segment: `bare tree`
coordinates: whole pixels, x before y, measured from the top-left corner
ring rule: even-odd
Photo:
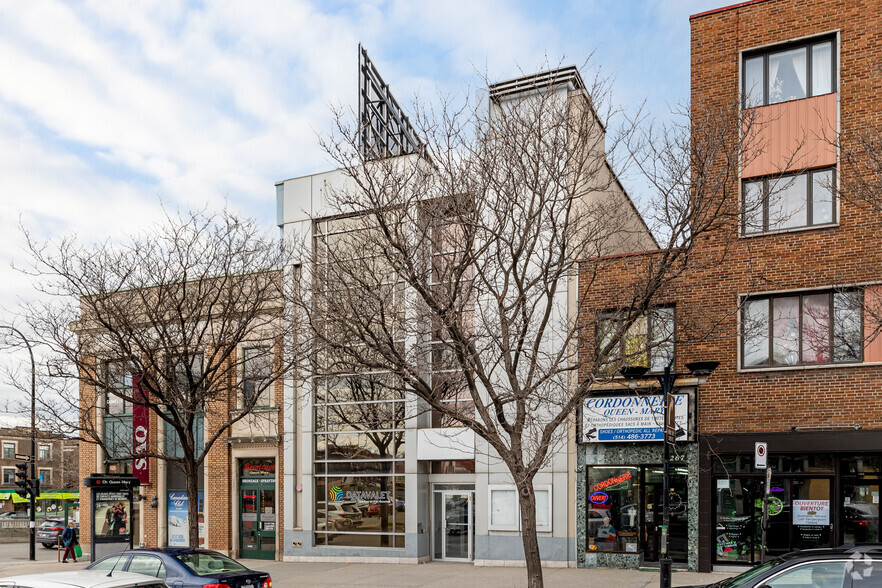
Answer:
[[[446,101],[435,110],[418,108],[413,120],[425,139],[425,154],[366,160],[359,149],[359,129],[338,112],[336,133],[322,145],[341,168],[346,181],[325,185],[326,210],[314,221],[311,241],[300,244],[303,276],[296,301],[307,375],[368,380],[399,395],[413,394],[437,425],[471,429],[510,472],[519,493],[520,519],[529,586],[543,585],[536,521],[535,477],[566,440],[564,427],[597,380],[609,378],[601,369],[580,373],[579,335],[592,329],[599,316],[577,318],[579,303],[603,271],[602,255],[660,248],[630,288],[626,312],[597,351],[599,358],[612,357],[638,315],[651,307],[665,286],[692,267],[692,246],[722,228],[738,231],[738,212],[728,209],[744,145],[737,106],[701,114],[702,120],[687,111],[683,124],[660,129],[643,126],[641,117],[627,120],[621,133],[606,137],[609,120],[599,114],[607,86],[598,80],[589,91],[538,84],[516,97],[491,94],[489,105]],[[659,247],[625,195],[608,161],[617,147],[653,188],[652,221],[665,242]],[[598,259],[577,290],[579,260]],[[702,130],[693,136],[693,123]]]
[[[206,455],[236,422],[251,415],[255,407],[275,404],[266,399],[289,366],[292,356],[282,352],[285,339],[284,302],[281,268],[285,258],[277,239],[261,231],[256,222],[225,210],[214,214],[201,211],[167,214],[164,221],[122,242],[81,243],[75,236],[40,243],[25,232],[33,261],[26,270],[42,295],[39,301],[24,304],[22,318],[45,353],[39,401],[43,422],[86,443],[98,444],[109,465],[125,466],[136,459],[158,458],[183,471],[187,481],[190,546],[197,546],[197,483]],[[148,444],[140,446],[133,442],[132,412],[139,407],[147,408],[156,428]]]

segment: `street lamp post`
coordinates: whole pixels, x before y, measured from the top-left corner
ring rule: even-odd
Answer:
[[[706,379],[718,366],[718,362],[689,362],[685,367],[690,371],[682,373],[673,372],[671,363],[665,367],[663,374],[656,376],[663,393],[662,406],[662,430],[663,450],[662,459],[663,473],[662,518],[659,561],[660,569],[660,588],[671,588],[672,562],[668,554],[668,533],[670,522],[670,504],[669,500],[670,486],[670,444],[676,442],[677,435],[674,424],[674,412],[670,404],[671,395],[677,378],[687,376],[697,377],[699,385],[704,383]],[[647,366],[623,366],[619,372],[630,381],[631,387],[639,387],[638,379],[646,375],[649,369]]]
[[[14,327],[7,325],[0,325],[12,331],[20,337],[24,342],[29,352],[31,365],[31,426],[30,477],[33,485],[35,485],[36,475],[36,420],[35,416],[36,410],[35,379],[35,362],[32,348],[27,338],[23,333]],[[36,526],[35,521],[36,492],[33,490],[29,493],[30,499],[29,532],[29,561],[35,561]]]

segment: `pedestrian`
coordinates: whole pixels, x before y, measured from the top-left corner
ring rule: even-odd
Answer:
[[[76,556],[75,547],[79,544],[74,521],[69,521],[67,527],[62,534],[62,543],[65,548],[64,554],[62,558],[62,563],[67,563],[67,558],[69,554],[72,557],[74,562],[78,561]]]

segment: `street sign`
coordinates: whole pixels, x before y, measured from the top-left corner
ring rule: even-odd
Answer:
[[[15,459],[18,460],[23,460],[28,461],[32,460],[30,455],[22,454],[15,454]]]
[[[755,461],[755,469],[767,469],[767,442],[755,442],[755,453],[754,457]]]

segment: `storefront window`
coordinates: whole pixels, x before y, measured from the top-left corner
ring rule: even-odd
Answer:
[[[640,468],[634,467],[595,466],[588,469],[588,506],[586,523],[587,539],[587,547],[589,551],[613,551],[637,553],[639,548],[640,502],[639,498],[640,478]]]
[[[405,517],[405,485],[403,476],[355,476],[337,477],[316,477],[316,544],[324,545],[394,547],[402,547]]]

